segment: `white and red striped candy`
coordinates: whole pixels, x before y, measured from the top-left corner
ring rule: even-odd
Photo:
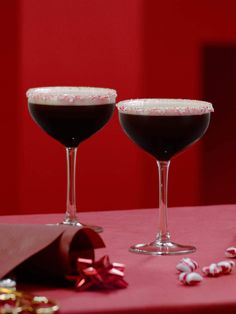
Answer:
[[[227,248],[225,252],[225,256],[231,258],[236,258],[236,247],[230,247],[228,248]]]
[[[192,272],[198,268],[198,263],[195,261],[189,258],[184,258],[177,264],[176,269],[180,272]]]
[[[218,263],[217,262],[218,267],[222,268],[221,269],[221,273],[223,274],[227,274],[231,273],[232,269],[234,268],[235,264],[233,261],[222,261]]]
[[[199,283],[203,280],[202,276],[198,273],[194,272],[181,272],[179,275],[179,281],[186,285],[195,285]]]
[[[232,270],[234,268],[235,264],[233,261],[220,261],[222,262],[214,263],[213,263],[208,266],[206,266],[202,268],[202,272],[207,276],[211,277],[215,277],[224,274],[229,274]]]
[[[203,271],[204,275],[211,277],[215,277],[218,276],[222,273],[222,269],[218,264],[214,263],[213,263],[208,266],[206,266],[202,268],[202,273]]]

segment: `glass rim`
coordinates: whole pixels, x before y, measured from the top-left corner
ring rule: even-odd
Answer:
[[[117,97],[117,93],[115,89],[99,87],[81,86],[46,86],[44,87],[36,87],[28,89],[26,93],[26,97],[28,98],[28,102],[31,103],[51,105],[65,105],[72,104],[76,105],[103,104],[114,103]]]
[[[135,99],[129,99],[120,101],[116,105],[119,112],[124,113],[130,114],[157,115],[191,115],[209,113],[214,112],[214,109],[212,103],[206,101],[200,100],[189,99],[173,98],[137,98]]]

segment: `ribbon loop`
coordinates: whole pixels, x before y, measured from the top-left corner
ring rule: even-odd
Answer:
[[[71,276],[67,276],[67,280],[75,281],[75,286],[77,290],[82,291],[90,289],[105,289],[126,288],[129,284],[123,279],[124,275],[125,265],[120,263],[111,263],[107,254],[95,262],[91,259],[77,258],[77,270],[78,274]]]

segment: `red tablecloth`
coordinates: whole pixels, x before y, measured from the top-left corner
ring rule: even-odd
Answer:
[[[106,292],[102,291],[95,291],[77,292],[71,289],[67,289],[33,286],[23,286],[25,290],[55,299],[59,302],[62,314],[77,313],[83,314],[102,313],[156,313],[160,314],[181,313],[213,313],[217,314],[236,313],[236,268],[231,274],[215,278],[206,278],[197,286],[183,286],[177,279],[176,265],[182,257],[190,257],[196,260],[202,267],[225,259],[224,252],[227,247],[236,245],[236,205],[222,205],[218,206],[173,208],[169,209],[169,229],[174,241],[184,244],[191,244],[197,247],[196,253],[182,256],[152,256],[140,255],[128,252],[129,246],[133,244],[152,241],[156,234],[158,218],[157,209],[150,209],[88,213],[83,213],[79,215],[83,222],[95,223],[104,227],[104,231],[101,235],[106,244],[106,248],[96,250],[96,259],[108,253],[112,262],[121,262],[126,264],[125,279],[129,284],[128,288],[124,289]],[[1,216],[0,223],[51,223],[60,221],[63,215],[50,214],[43,215]]]

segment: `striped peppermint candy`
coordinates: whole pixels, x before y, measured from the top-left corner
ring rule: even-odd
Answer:
[[[225,252],[225,256],[231,258],[236,258],[236,247],[230,247],[228,248],[227,248]]]
[[[217,276],[231,273],[235,265],[236,264],[232,261],[220,261],[222,262],[214,263],[213,263],[208,266],[206,266],[202,268],[202,273],[203,271],[204,275],[211,277],[217,277]]]
[[[176,269],[180,272],[192,272],[198,268],[199,267],[197,262],[189,258],[184,258],[177,264]]]
[[[195,285],[199,283],[203,280],[203,278],[199,273],[193,272],[181,272],[179,275],[179,281],[183,283],[185,285]]]
[[[222,272],[222,269],[218,264],[214,263],[213,263],[208,266],[206,266],[202,268],[202,273],[203,271],[204,275],[211,277],[215,277],[219,276]]]
[[[217,262],[217,266],[221,268],[221,273],[223,274],[227,274],[231,273],[231,272],[233,269],[235,265],[236,264],[232,261],[222,261],[218,263]]]

